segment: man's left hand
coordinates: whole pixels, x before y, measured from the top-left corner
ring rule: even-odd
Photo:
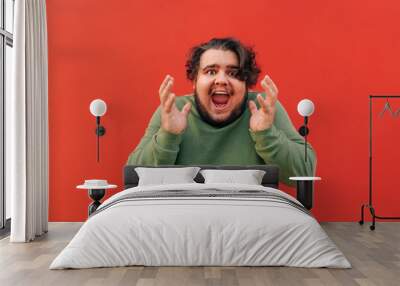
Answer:
[[[248,105],[251,113],[250,122],[250,129],[254,132],[261,131],[269,129],[272,125],[275,117],[276,109],[276,103],[277,99],[278,91],[277,87],[267,74],[261,82],[261,85],[265,91],[266,97],[264,100],[260,93],[257,96],[257,100],[260,106],[259,110],[254,101],[250,100]]]

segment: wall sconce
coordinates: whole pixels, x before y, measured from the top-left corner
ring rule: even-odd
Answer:
[[[307,135],[309,134],[309,130],[307,126],[308,122],[308,117],[312,115],[315,109],[314,105],[312,101],[308,99],[302,99],[298,104],[297,109],[299,114],[304,117],[304,125],[299,128],[298,131],[304,138],[305,136],[305,161],[307,161]]]
[[[106,113],[107,107],[106,103],[102,100],[100,99],[94,99],[90,104],[90,113],[96,117],[96,127],[95,132],[97,139],[97,162],[99,162],[99,152],[100,146],[99,137],[104,135],[106,131],[104,127],[100,125],[100,117],[102,116]]]

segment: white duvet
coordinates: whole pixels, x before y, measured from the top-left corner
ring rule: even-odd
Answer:
[[[283,196],[298,203],[294,198],[276,189],[261,186],[230,184],[194,184],[189,184],[137,187],[125,190],[111,197],[99,207],[104,209],[87,220],[72,240],[50,265],[50,269],[106,267],[136,265],[156,266],[268,266],[318,267],[351,268],[350,264],[313,217],[290,205],[271,200],[265,200],[261,198],[210,197],[154,198],[122,201],[106,207],[109,203],[133,192],[178,190],[204,191],[211,189],[220,191],[259,190]]]

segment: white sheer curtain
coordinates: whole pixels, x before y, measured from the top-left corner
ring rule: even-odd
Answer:
[[[15,0],[14,35],[14,54],[13,91],[10,98],[6,98],[10,107],[6,113],[6,166],[8,170],[6,174],[7,185],[11,188],[11,231],[10,242],[28,242],[48,231],[48,123],[47,42],[46,5],[45,0]]]

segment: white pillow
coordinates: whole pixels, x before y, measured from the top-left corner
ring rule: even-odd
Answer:
[[[195,183],[194,179],[201,168],[197,167],[163,168],[153,167],[155,168],[138,167],[134,169],[138,173],[139,179],[138,186],[154,185],[173,184]]]
[[[208,169],[199,171],[205,179],[205,183],[231,183],[244,184],[257,185],[261,185],[263,177],[266,172],[261,170],[224,170]]]

